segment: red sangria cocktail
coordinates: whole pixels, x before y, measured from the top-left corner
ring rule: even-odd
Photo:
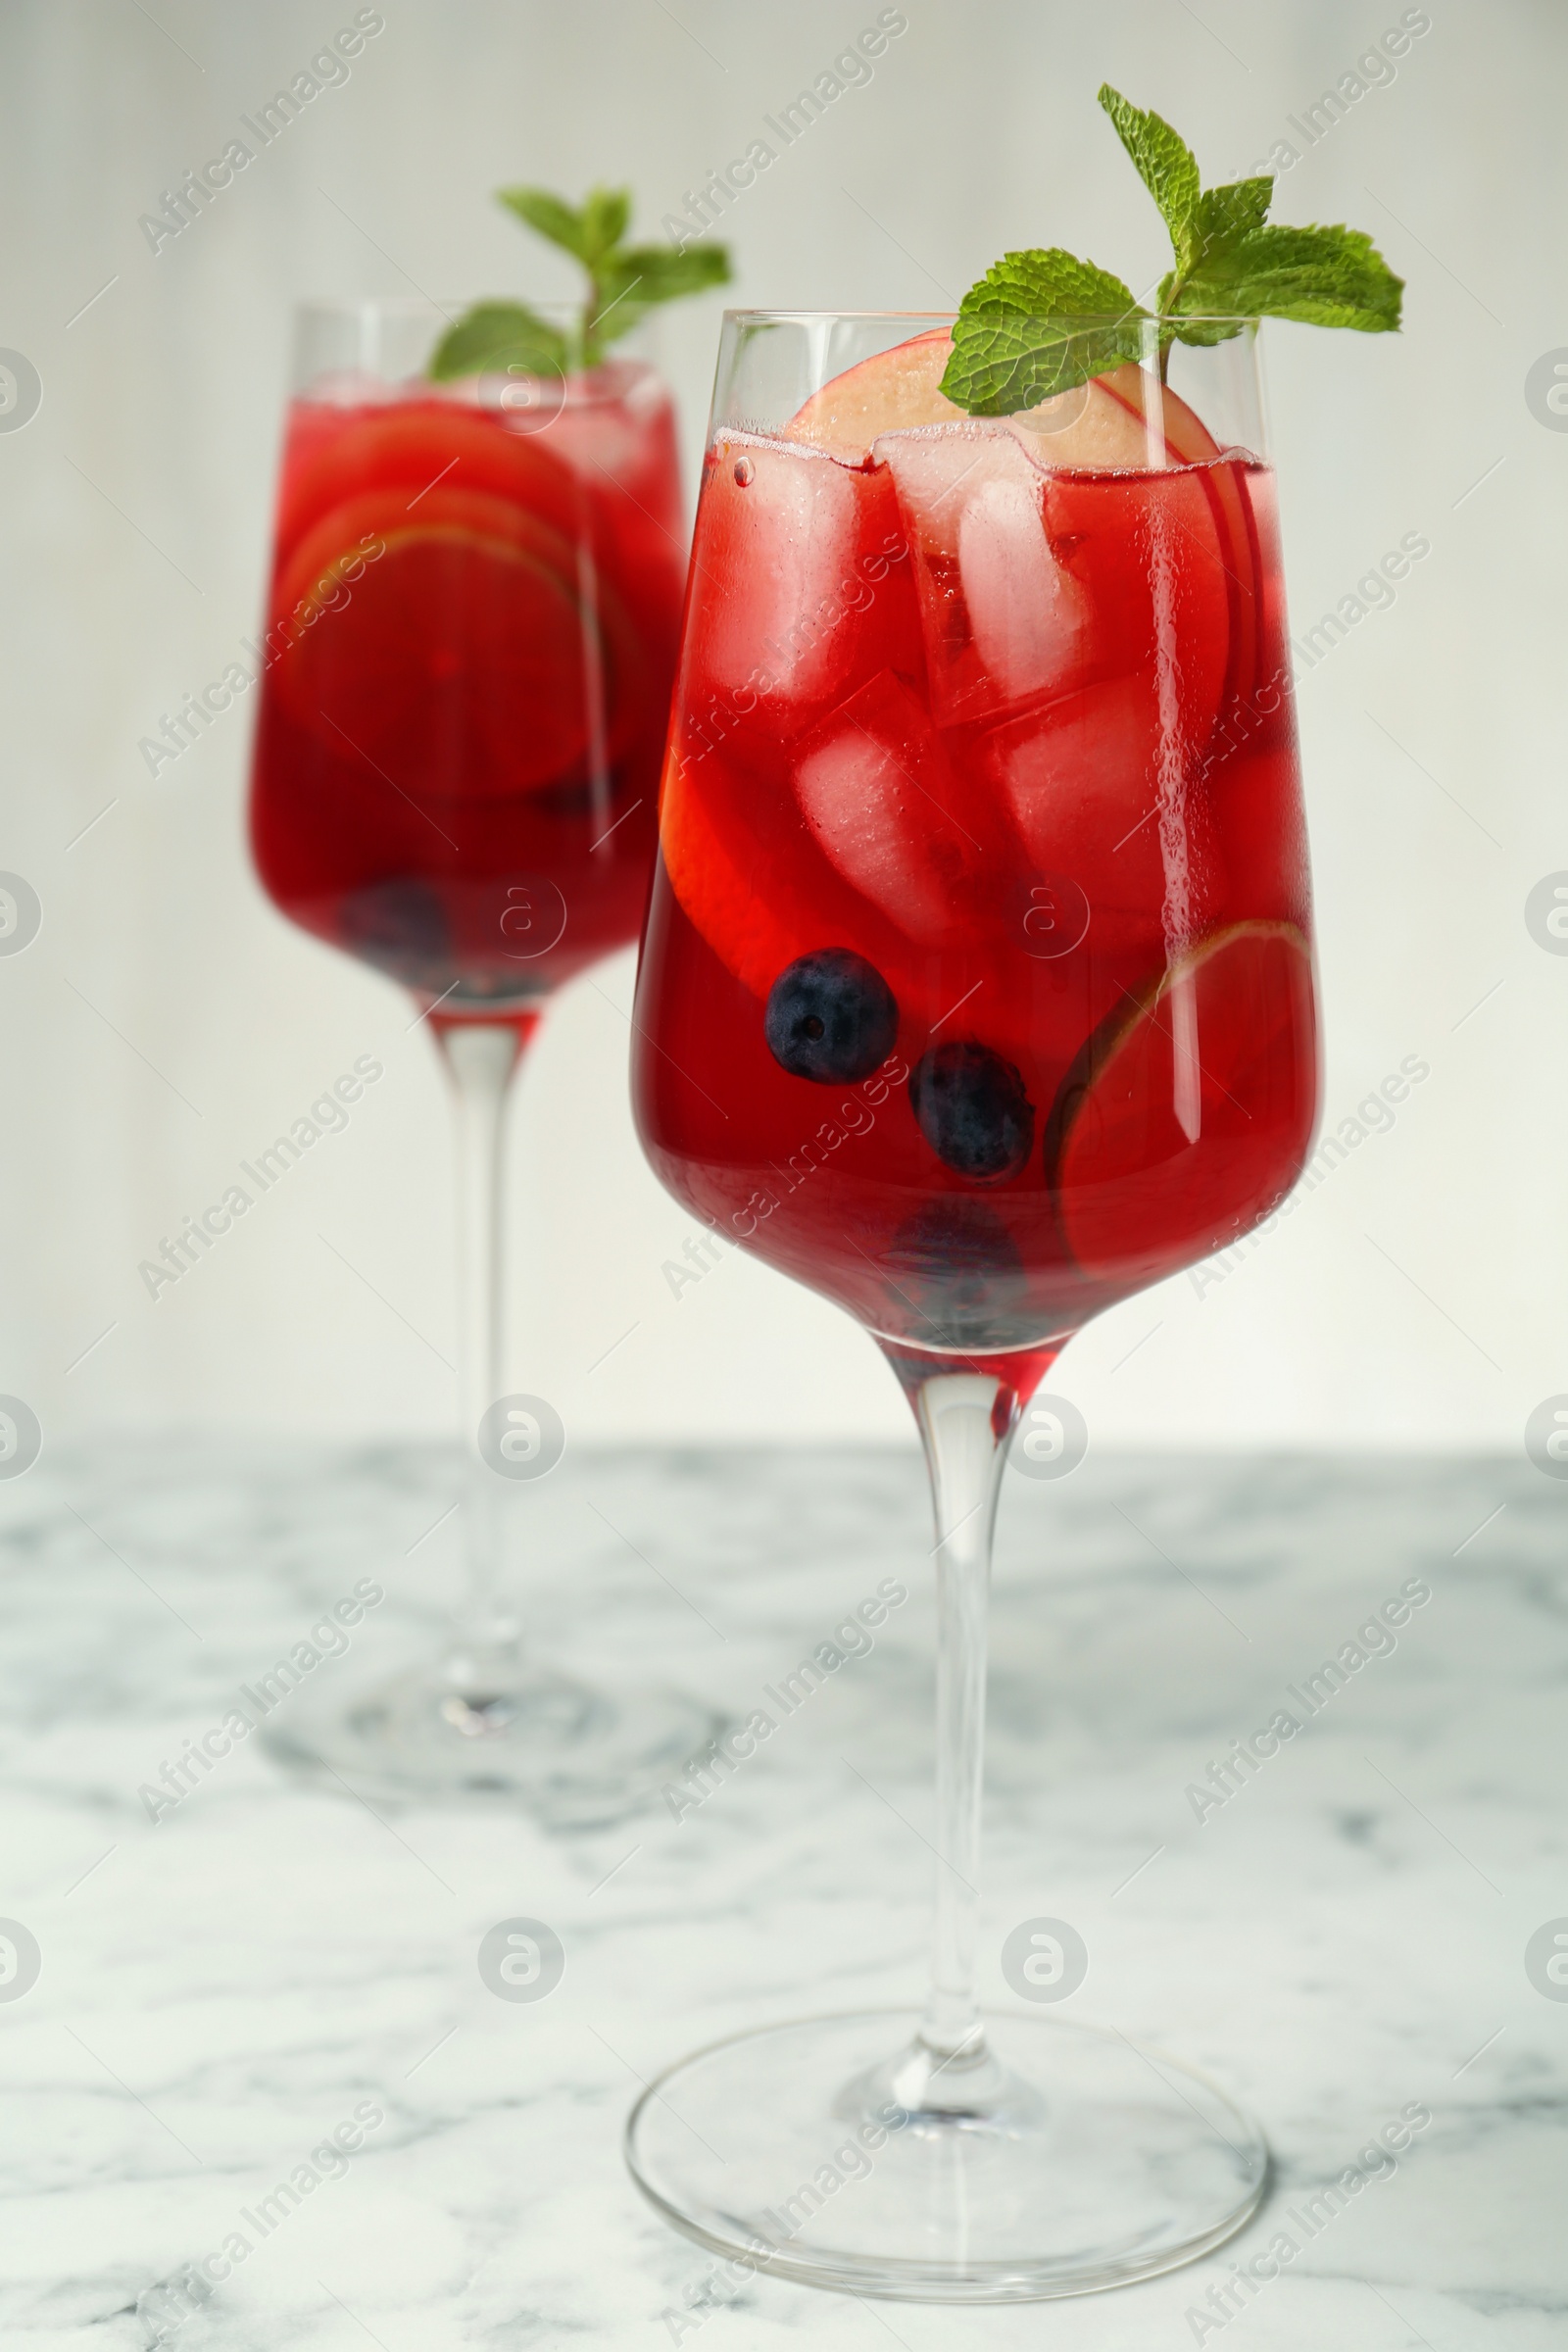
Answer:
[[[814,2283],[934,2300],[982,2301],[1077,2291],[1164,2269],[1231,2233],[1260,2196],[1267,2153],[1258,2131],[1204,2076],[1048,2010],[982,2019],[976,2004],[985,1596],[999,1473],[1009,1436],[1055,1352],[1090,1316],[1241,1234],[1275,1207],[1302,1167],[1316,1113],[1317,1068],[1308,883],[1272,475],[1263,459],[1251,329],[1170,355],[1152,326],[1146,353],[1009,415],[966,416],[940,389],[955,355],[949,321],[730,315],[701,496],[636,1012],[633,1095],[643,1144],[663,1183],[712,1227],[841,1303],[880,1341],[913,1403],[934,1480],[938,1536],[937,1920],[931,1994],[922,2015],[863,2011],[739,2034],[672,2068],[638,2105],[627,2132],[632,2174],[661,2212],[707,2246]],[[1029,1984],[1060,1979],[1064,1948],[1042,1921]],[[849,2182],[838,2197],[801,2198],[828,2164]]]
[[[462,1381],[468,1471],[462,1521],[469,1591],[448,1654],[351,1700],[297,1708],[272,1742],[293,1763],[405,1795],[514,1794],[559,1820],[612,1818],[688,1752],[711,1719],[682,1701],[647,1693],[619,1705],[522,1658],[513,1596],[504,1588],[508,1481],[544,1474],[564,1444],[559,1416],[544,1399],[507,1393],[499,1312],[502,1126],[509,1081],[551,990],[637,935],[654,852],[656,800],[686,567],[671,400],[649,365],[620,355],[541,370],[488,362],[451,380],[431,380],[430,357],[459,331],[429,305],[314,305],[302,315],[300,370],[285,436],[251,807],[254,857],[266,890],[294,922],[403,983],[426,1011],[457,1099],[463,1250]],[[567,336],[530,311],[529,335]]]
[[[620,357],[559,386],[493,376],[467,384],[376,384],[350,370],[315,382],[290,408],[279,491],[266,676],[256,755],[252,830],[258,868],[269,893],[291,918],[458,1013],[536,998],[637,934],[652,855],[657,785],[685,573],[672,402],[651,368]]]
[[[705,464],[679,695],[662,794],[662,861],[645,946],[638,1019],[664,1050],[637,1059],[638,1118],[654,1167],[701,1215],[906,1348],[992,1353],[1050,1347],[1113,1300],[1222,1246],[1269,1211],[1297,1177],[1313,1120],[1316,1075],[1306,863],[1271,471],[1247,450],[1223,449],[1173,391],[1151,413],[1142,370],[1127,365],[1013,419],[966,419],[937,390],[952,345],[939,328],[861,364],[815,394],[779,436],[720,428]]]

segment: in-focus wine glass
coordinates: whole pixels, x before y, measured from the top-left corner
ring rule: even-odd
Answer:
[[[454,314],[419,300],[309,303],[298,314],[294,380],[282,464],[251,805],[253,854],[264,888],[294,922],[402,983],[425,1010],[455,1097],[460,1212],[462,1408],[467,1462],[463,1521],[468,1586],[446,1652],[345,1703],[331,1690],[300,1694],[270,1742],[292,1763],[400,1795],[516,1795],[564,1822],[612,1817],[710,1736],[712,1720],[685,1699],[649,1690],[613,1699],[524,1656],[506,1549],[508,1481],[550,1469],[563,1436],[548,1404],[506,1393],[500,1307],[503,1127],[510,1082],[554,988],[637,935],[655,847],[655,805],[686,569],[672,402],[654,368],[622,353],[578,372],[501,371],[435,383],[425,369]],[[567,336],[579,315],[537,305],[533,316]]]
[[[932,1479],[937,1534],[936,1926],[924,2011],[853,2013],[758,2028],[675,2064],[637,2104],[626,2140],[633,2177],[664,2217],[709,2247],[803,2280],[882,2295],[977,2303],[1083,2291],[1160,2272],[1228,2236],[1261,2196],[1267,2152],[1255,2125],[1198,2070],[1050,2009],[982,2018],[976,2005],[987,1589],[1000,1468],[1043,1373],[1087,1318],[1235,1238],[1274,1208],[1304,1163],[1318,1099],[1310,907],[1272,477],[1264,458],[1254,329],[1171,354],[1168,390],[1151,320],[1145,357],[1011,418],[969,420],[940,397],[951,318],[729,314],[701,497],[634,1034],[634,1100],[643,1144],[664,1184],[715,1229],[844,1305],[877,1339],[912,1404]]]

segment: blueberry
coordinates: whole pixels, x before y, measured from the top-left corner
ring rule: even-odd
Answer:
[[[897,1001],[883,977],[869,961],[846,949],[822,949],[798,958],[777,977],[769,993],[764,1017],[764,1038],[775,1060],[790,1074],[818,1083],[833,1084],[865,1078],[893,1052],[899,1018]]]
[[[434,886],[416,877],[398,877],[371,884],[345,895],[338,908],[339,938],[345,950],[408,986],[445,988],[455,975],[452,928],[442,900]]]
[[[967,1348],[1006,1348],[1021,1345],[1034,1334],[1027,1316],[1028,1281],[1020,1251],[1007,1228],[989,1206],[969,1197],[948,1195],[928,1200],[899,1227],[880,1257],[894,1284],[888,1329],[907,1328],[907,1336],[923,1345]]]
[[[910,1104],[925,1140],[950,1168],[972,1180],[1000,1180],[1016,1174],[1030,1157],[1036,1117],[1018,1069],[992,1050],[974,1041],[954,1041],[928,1052],[913,1068],[909,1082]]]

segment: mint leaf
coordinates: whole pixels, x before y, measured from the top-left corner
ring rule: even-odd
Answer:
[[[1279,225],[1254,228],[1195,273],[1181,290],[1174,308],[1178,318],[1184,310],[1280,317],[1311,323],[1369,332],[1396,331],[1400,324],[1403,282],[1389,268],[1365,233],[1341,226],[1293,227]]]
[[[585,258],[583,217],[577,210],[547,191],[529,187],[515,187],[497,191],[498,200],[537,232],[581,260]]]
[[[1218,317],[1187,317],[1178,312],[1165,312],[1161,320],[1161,368],[1166,367],[1165,348],[1172,339],[1191,346],[1212,347],[1241,334],[1250,320],[1250,316]]]
[[[589,279],[576,333],[568,337],[523,305],[494,301],[477,304],[442,338],[427,368],[432,380],[440,380],[511,367],[547,374],[597,366],[607,346],[630,330],[655,306],[730,280],[728,249],[713,241],[695,243],[680,251],[663,245],[624,246],[632,206],[631,190],[595,185],[578,208],[547,190],[522,185],[498,191],[498,200],[534,230],[578,260]]]
[[[719,244],[705,241],[690,244],[680,251],[664,245],[623,248],[612,256],[599,274],[601,302],[590,323],[590,332],[603,345],[627,333],[655,306],[728,282],[730,274],[727,250]]]
[[[582,241],[579,255],[591,269],[612,253],[623,239],[629,221],[631,207],[630,189],[612,189],[597,186],[589,192],[581,211]]]
[[[953,332],[953,351],[940,386],[944,394],[971,415],[1011,415],[1141,355],[1145,315],[1123,281],[1058,249],[1008,253],[964,297]]]
[[[1194,219],[1199,207],[1200,183],[1197,159],[1172,127],[1155,114],[1135,107],[1105,82],[1097,96],[1166,222],[1180,266],[1189,256]]]
[[[556,327],[522,305],[501,301],[476,304],[443,336],[429,362],[427,372],[431,380],[442,381],[513,368],[538,375],[564,375],[569,360],[567,338]]]
[[[1211,347],[1240,335],[1250,320],[1250,316],[1188,316],[1165,305],[1162,298],[1160,307],[1161,330],[1160,364],[1163,381],[1167,365],[1166,350],[1172,339],[1193,346]]]
[[[1202,192],[1196,211],[1197,250],[1200,262],[1228,250],[1240,237],[1264,224],[1272,198],[1273,180],[1269,175],[1224,185]]]

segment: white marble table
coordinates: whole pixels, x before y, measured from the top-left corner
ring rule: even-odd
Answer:
[[[137,1792],[361,1576],[383,1579],[389,1596],[320,1675],[354,1673],[426,1623],[451,1558],[445,1464],[408,1451],[358,1457],[172,1445],[45,1460],[0,1493],[5,1801],[0,1910],[36,1936],[42,1973],[0,2012],[7,2222],[0,2235],[0,2316],[18,2352],[116,2352],[150,2341],[137,2298],[239,2230],[255,2250],[173,2339],[184,2352],[281,2347],[648,2346],[748,2352],[803,2337],[837,2347],[1229,2345],[1560,2352],[1568,2326],[1568,2008],[1526,1981],[1527,1938],[1568,1908],[1568,1494],[1522,1461],[1103,1461],[1054,1485],[1007,1478],[998,1562],[988,1892],[987,1993],[1006,2003],[998,1953],[1009,1927],[1043,1913],[1075,1923],[1092,1956],[1073,2013],[1105,2018],[1212,2066],[1267,2122],[1281,2176],[1272,2205],[1222,2255],[1140,2287],[1068,2303],[961,2314],[838,2298],[760,2278],[692,2331],[668,2327],[712,2264],[645,2210],[622,2170],[618,2131],[638,2082],[698,2041],[773,2015],[907,1998],[919,1988],[928,1878],[929,1629],[924,1508],[912,1454],[574,1456],[527,1497],[541,1635],[581,1665],[662,1673],[743,1712],[888,1573],[912,1587],[876,1641],[699,1810],[563,1838],[504,1814],[378,1813],[283,1785],[253,1742],[240,1744],[154,1824]],[[1414,1576],[1433,1596],[1238,1793],[1197,1815],[1187,1790]],[[1222,2328],[1194,2323],[1207,2293],[1411,2103],[1432,2122]],[[484,1931],[519,1913],[551,1923],[567,1954],[560,1987],[533,2005],[496,1999],[475,1966]],[[356,2146],[265,2235],[242,2221],[341,2126]]]

